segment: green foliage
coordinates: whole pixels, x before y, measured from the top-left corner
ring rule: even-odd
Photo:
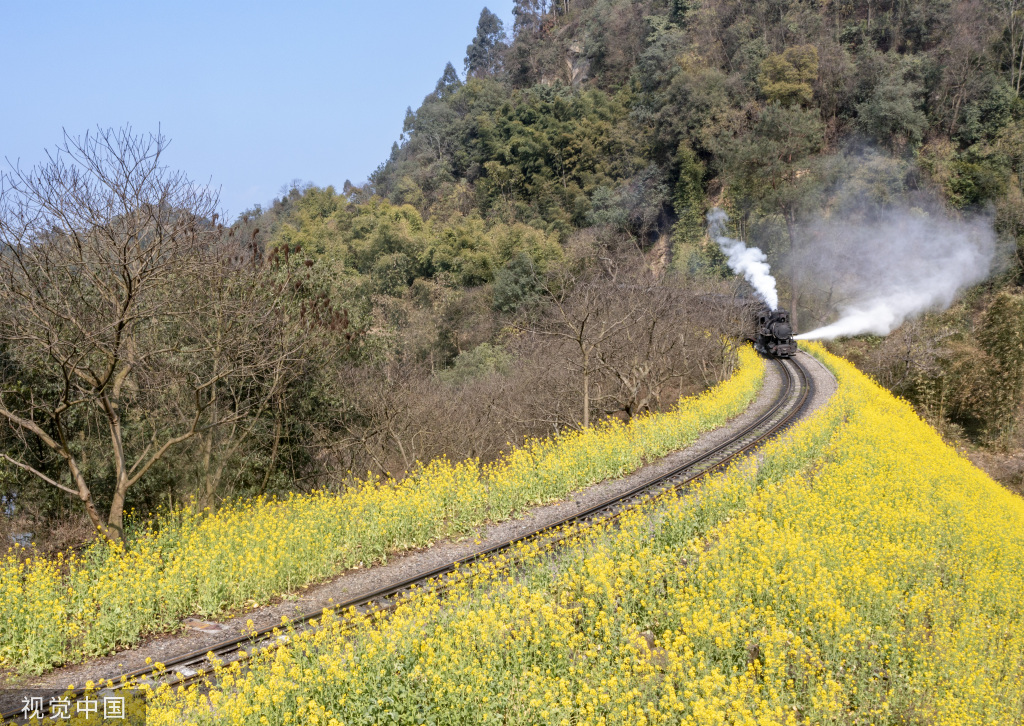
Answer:
[[[845,166],[839,170],[842,182],[833,203],[837,212],[854,219],[865,210],[876,212],[890,207],[904,199],[909,186],[908,179],[913,169],[912,165],[905,160],[874,152],[867,153],[843,160]]]
[[[927,125],[926,114],[921,110],[924,89],[921,83],[909,78],[903,69],[897,68],[887,73],[873,90],[867,100],[857,106],[858,119],[861,129],[883,146],[897,152],[908,146],[915,146],[921,142]]]
[[[361,204],[350,204],[330,187],[323,189],[311,187],[303,191],[294,203],[287,221],[279,226],[269,245],[274,257],[301,253],[319,261],[331,269],[352,289],[395,297],[403,296],[415,279],[441,277],[457,287],[473,287],[493,282],[496,273],[521,255],[541,273],[562,256],[557,234],[546,232],[522,223],[489,225],[479,214],[463,215],[455,213],[444,219],[426,221],[414,206],[377,199]]]
[[[678,243],[673,247],[672,268],[689,278],[727,279],[733,274],[729,269],[726,258],[717,245],[708,240],[695,243]]]
[[[670,200],[669,188],[665,181],[665,174],[656,164],[650,164],[633,176],[623,181],[613,189],[604,186],[597,188],[592,196],[591,224],[607,225],[627,234],[643,243],[649,240]]]
[[[817,180],[811,169],[823,144],[824,126],[816,112],[811,109],[789,108],[773,103],[763,109],[748,127],[739,135],[722,139],[719,143],[726,170],[738,195],[755,203],[768,214],[782,213],[789,223],[793,222],[800,207],[805,207],[812,203]]]
[[[509,372],[512,362],[512,357],[503,349],[485,342],[474,348],[459,354],[456,358],[452,367],[439,373],[439,377],[446,382],[452,384],[459,384],[494,373],[503,374]]]
[[[471,43],[467,48],[465,62],[466,77],[492,75],[500,71],[502,66],[502,55],[507,46],[505,33],[502,21],[493,13],[485,7],[481,12],[478,23],[476,35]]]
[[[489,252],[492,266],[496,269],[525,254],[540,273],[544,272],[554,263],[562,258],[562,249],[555,234],[547,233],[521,223],[510,225],[498,223],[488,233]]]
[[[679,169],[673,197],[673,207],[678,219],[673,229],[673,239],[677,242],[695,242],[703,236],[705,222],[704,218],[707,206],[705,200],[704,179],[706,167],[686,141],[680,143],[676,157],[676,163]]]
[[[492,211],[505,221],[526,221],[537,226],[548,226],[565,231],[586,223],[592,193],[601,186],[614,186],[614,180],[627,177],[641,166],[634,140],[627,133],[627,110],[620,100],[598,91],[579,93],[564,87],[535,87],[514,97],[489,118],[483,119],[476,130],[483,173],[478,184],[478,197],[484,210]]]
[[[818,51],[812,44],[788,48],[781,54],[770,55],[761,63],[758,81],[761,91],[770,102],[775,102],[785,106],[810,104],[813,99],[813,86],[818,76]]]
[[[434,95],[437,100],[444,101],[453,96],[463,84],[456,71],[453,65],[449,61],[446,65],[441,77],[438,81],[434,91]]]
[[[343,238],[347,242],[346,262],[362,273],[372,273],[381,257],[399,254],[405,255],[410,261],[410,272],[419,271],[428,245],[429,234],[427,226],[418,211],[410,205],[393,206],[387,202],[374,202],[361,206],[357,212],[347,220],[348,225]]]
[[[919,154],[919,162],[937,184],[941,185],[946,199],[953,207],[960,208],[971,206],[979,207],[992,200],[1003,196],[1012,177],[1014,151],[1004,157],[1000,145],[977,145],[965,151],[958,151],[950,141],[935,141],[922,148]]]
[[[492,274],[484,222],[478,215],[469,218],[457,217],[445,224],[433,228],[424,256],[428,263],[424,268],[432,274],[449,273],[459,286],[473,286],[482,284],[491,280]]]
[[[985,202],[999,196],[1003,190],[1005,173],[1001,169],[982,161],[959,158],[952,163],[952,175],[948,185],[950,200],[957,207],[984,205]]]
[[[955,134],[958,141],[965,146],[991,140],[999,136],[1003,129],[1014,124],[1016,115],[1020,113],[1020,104],[1017,94],[1004,78],[992,73],[983,79],[982,88],[977,99],[967,104],[962,111],[959,126]]]
[[[342,218],[340,212],[348,205],[345,197],[337,194],[331,185],[324,189],[312,187],[302,192],[287,220],[277,229],[273,242],[274,246],[298,246],[318,254],[333,255],[339,254],[340,250],[336,249],[338,219]]]
[[[994,437],[1006,435],[1013,431],[1018,410],[1024,399],[1024,295],[1003,292],[998,294],[985,314],[984,321],[978,336],[981,348],[987,355],[986,387],[984,391],[988,410],[985,421],[989,434]]]
[[[523,307],[535,302],[539,297],[540,277],[536,266],[529,256],[521,252],[505,264],[495,275],[493,295],[493,308],[504,313],[513,313]]]

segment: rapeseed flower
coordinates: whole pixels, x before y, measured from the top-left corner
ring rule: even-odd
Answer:
[[[530,440],[490,465],[471,460],[453,463],[443,458],[420,465],[401,481],[371,476],[341,495],[324,491],[281,498],[256,498],[212,512],[181,508],[161,514],[153,521],[136,523],[128,543],[97,541],[80,554],[66,553],[55,558],[23,557],[12,551],[0,559],[0,664],[33,673],[133,645],[148,633],[170,630],[191,614],[214,617],[273,597],[356,566],[379,562],[402,550],[424,546],[443,538],[462,535],[485,522],[507,519],[530,506],[559,499],[596,481],[621,475],[684,445],[742,411],[760,390],[765,365],[748,347],[739,350],[738,367],[733,377],[699,396],[683,399],[669,412],[639,417],[625,425],[615,420],[555,437]]]
[[[565,537],[558,548],[529,544],[480,566],[466,567],[444,592],[423,590],[401,603],[387,620],[326,612],[317,627],[255,655],[246,672],[224,668],[208,702],[166,689],[150,703],[150,723],[225,724],[312,722],[371,723],[772,724],[926,723],[941,725],[1018,723],[1024,687],[1024,632],[1024,504],[956,453],[904,403],[818,346],[807,346],[836,372],[840,389],[824,409],[760,453],[711,478],[693,494],[670,495]]]

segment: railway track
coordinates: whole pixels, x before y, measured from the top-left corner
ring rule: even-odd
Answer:
[[[331,610],[341,612],[352,610],[369,615],[378,612],[390,612],[412,591],[427,586],[437,589],[445,587],[451,575],[482,559],[496,556],[524,543],[542,540],[545,545],[554,545],[574,528],[598,521],[617,518],[621,513],[637,504],[669,491],[681,492],[691,488],[694,481],[725,467],[742,456],[750,453],[798,420],[810,405],[813,392],[812,378],[797,358],[787,360],[770,359],[783,375],[781,389],[768,409],[749,425],[722,443],[660,476],[651,479],[623,493],[519,537],[502,542],[468,556],[336,605]],[[274,647],[288,638],[281,635],[278,625],[175,657],[163,664],[163,670],[150,667],[110,677],[115,684],[125,679],[130,683],[185,685],[205,678],[212,670],[209,653],[224,664],[248,658],[257,646]],[[310,621],[321,618],[322,610],[291,620],[291,626],[298,631],[310,626]],[[73,701],[85,695],[85,688],[72,691],[54,691],[54,697],[67,693]],[[5,723],[21,716],[21,709],[3,714],[2,719]]]

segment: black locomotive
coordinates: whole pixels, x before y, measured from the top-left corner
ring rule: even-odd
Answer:
[[[755,328],[753,339],[755,349],[764,355],[781,358],[790,358],[798,352],[798,346],[794,339],[788,311],[781,308],[772,311],[765,305],[756,311]]]

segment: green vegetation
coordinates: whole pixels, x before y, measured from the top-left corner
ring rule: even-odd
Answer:
[[[28,334],[14,314],[0,323],[0,401],[10,425],[0,429],[0,494],[16,513],[4,526],[39,530],[39,521],[79,520],[83,490],[92,498],[97,521],[116,537],[124,508],[145,512],[195,496],[212,506],[232,497],[346,486],[351,472],[399,475],[432,456],[497,458],[510,444],[607,418],[658,410],[721,379],[732,366],[732,349],[718,337],[738,328],[736,313],[723,304],[738,288],[705,235],[705,213],[714,205],[730,212],[733,235],[759,244],[778,273],[781,297],[803,330],[827,320],[833,308],[830,289],[791,263],[814,231],[814,220],[840,214],[867,219],[894,207],[991,214],[1006,256],[998,276],[947,312],[907,324],[887,338],[846,341],[838,348],[948,432],[985,446],[1018,447],[1024,383],[1018,345],[1024,235],[1024,106],[1021,102],[1024,10],[1011,0],[883,3],[861,0],[817,7],[764,0],[516,0],[513,29],[485,9],[462,62],[449,63],[418,109],[409,109],[393,152],[363,185],[297,186],[223,227],[198,200],[183,195],[166,221],[184,224],[190,244],[172,252],[181,269],[158,271],[128,300],[100,276],[65,299],[87,331],[125,328],[130,333],[76,359],[38,342],[68,331],[53,319]],[[136,214],[146,236],[145,206],[71,229],[58,219],[23,232],[4,207],[4,305],[44,305],[46,296],[19,298],[10,262],[19,245],[44,243],[59,252],[59,233],[98,241],[89,228],[117,230]],[[122,321],[97,317],[96,294],[113,294],[106,308],[127,310]],[[117,363],[99,379],[94,377],[99,349]],[[159,342],[188,341],[183,357],[168,355]],[[54,446],[18,421],[37,421]],[[593,319],[612,324],[609,335],[594,334]],[[88,268],[110,250],[74,263]],[[66,541],[89,534],[75,524]]]
[[[670,411],[636,418],[627,425],[613,419],[587,429],[529,441],[488,465],[470,459],[453,463],[442,457],[415,467],[402,481],[367,478],[340,494],[323,491],[279,498],[254,497],[211,513],[184,508],[160,513],[126,541],[94,540],[82,553],[23,561],[17,548],[0,561],[0,663],[23,672],[38,672],[137,644],[145,634],[175,628],[188,615],[216,616],[268,600],[297,587],[357,567],[379,563],[404,550],[425,547],[443,538],[464,537],[485,523],[506,520],[533,505],[559,500],[593,483],[634,471],[645,463],[684,446],[743,411],[761,388],[766,365],[749,346],[739,350],[739,368],[730,379],[699,396],[683,399]]]
[[[315,627],[299,632],[282,623],[288,643],[256,651],[246,663],[217,663],[210,685],[148,687],[151,724],[299,723],[675,725],[922,724],[945,726],[1018,723],[1024,686],[1023,635],[1018,627],[1024,608],[1024,503],[957,454],[912,410],[844,361],[810,347],[838,377],[839,390],[826,406],[759,453],[709,478],[697,493],[666,495],[592,526],[568,531],[555,547],[525,542],[510,553],[466,567],[443,591],[426,589],[400,602],[387,618],[326,611]]]

